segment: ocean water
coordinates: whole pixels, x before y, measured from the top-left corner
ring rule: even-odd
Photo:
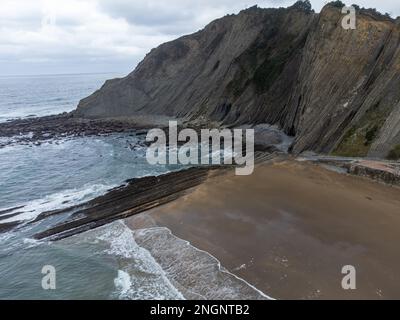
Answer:
[[[0,234],[0,299],[140,299],[267,298],[264,294],[222,268],[217,260],[180,239],[175,238],[168,229],[159,228],[131,231],[120,220],[109,225],[57,242],[35,241],[31,236],[44,226],[28,224],[18,231]],[[150,166],[145,159],[145,150],[141,143],[144,137],[130,133],[96,137],[80,137],[46,142],[39,146],[27,145],[11,145],[0,149],[0,211],[9,209],[7,218],[0,216],[0,223],[15,221],[29,222],[43,212],[62,208],[84,202],[105,193],[110,189],[120,185],[130,178],[161,174],[183,168],[178,166]],[[59,113],[72,110],[80,100],[101,86],[110,75],[72,75],[68,76],[16,77],[0,78],[0,121]],[[46,290],[42,288],[43,266],[53,266],[56,271],[56,290]],[[173,261],[169,260],[175,254]]]
[[[49,115],[72,111],[81,99],[89,95],[101,87],[105,80],[122,76],[119,74],[107,74],[63,75],[27,76],[0,76],[0,123],[12,119],[28,118],[32,117]]]

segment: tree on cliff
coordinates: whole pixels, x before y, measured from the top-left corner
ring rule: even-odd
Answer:
[[[309,0],[300,0],[296,2],[292,7],[293,8],[308,12],[312,12],[312,6]]]
[[[342,8],[346,6],[342,1],[338,0],[337,1],[333,1],[328,3],[330,5],[335,7]]]

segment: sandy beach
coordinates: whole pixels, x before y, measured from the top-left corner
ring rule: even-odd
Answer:
[[[362,178],[341,174],[315,164],[290,160],[277,160],[257,166],[252,176],[235,176],[233,172],[211,178],[185,196],[173,202],[126,220],[127,225],[136,230],[154,225],[170,228],[175,236],[188,241],[194,246],[215,256],[229,271],[242,278],[273,298],[280,299],[377,299],[382,298],[391,299],[400,298],[400,253],[397,246],[400,241],[400,189]],[[357,273],[357,290],[343,290],[341,284],[343,276],[342,267],[346,265],[355,266]]]

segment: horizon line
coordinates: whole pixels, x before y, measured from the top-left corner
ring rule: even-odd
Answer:
[[[116,74],[121,73],[123,72],[110,71],[106,71],[104,72],[92,72],[72,73],[53,73],[33,74],[7,74],[1,75],[0,73],[0,77],[21,77],[48,76],[63,76],[82,75],[91,75],[110,74]]]

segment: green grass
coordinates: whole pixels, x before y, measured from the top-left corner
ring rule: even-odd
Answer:
[[[380,130],[385,122],[387,117],[390,112],[390,108],[379,103],[377,103],[366,112],[359,122],[349,129],[338,146],[333,152],[334,155],[352,157],[363,157],[367,155],[370,149],[372,144],[378,136]]]
[[[370,148],[370,142],[366,139],[364,131],[359,129],[353,126],[346,134],[342,141],[338,147],[332,154],[337,156],[354,157],[362,157],[367,155]]]

